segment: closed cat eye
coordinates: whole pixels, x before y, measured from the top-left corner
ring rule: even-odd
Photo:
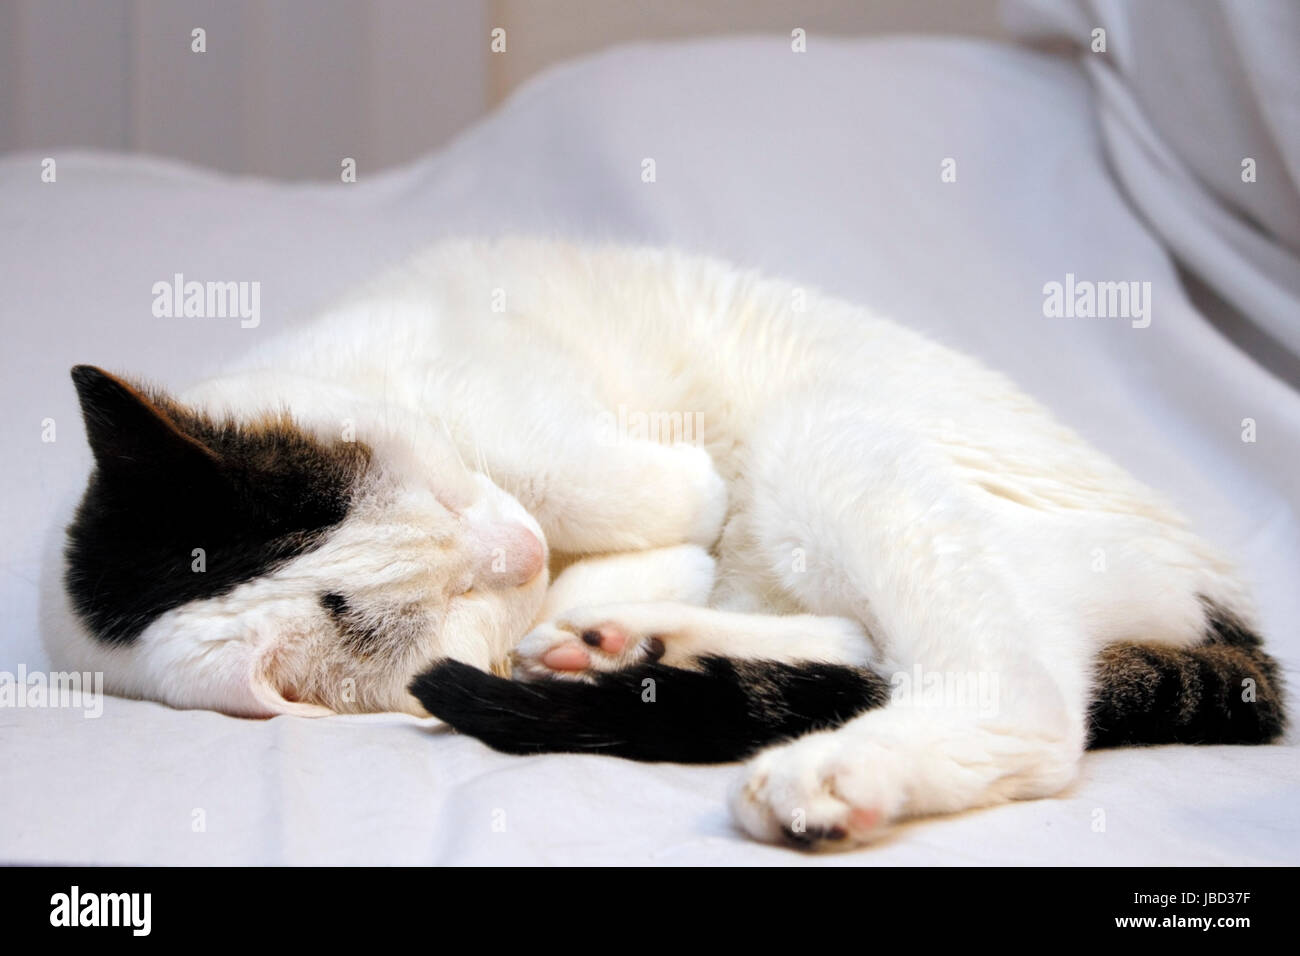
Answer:
[[[347,614],[350,608],[346,598],[340,594],[335,592],[332,592],[321,595],[320,600],[321,605],[334,617],[338,618]]]

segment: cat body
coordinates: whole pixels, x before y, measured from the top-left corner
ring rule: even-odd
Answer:
[[[1259,650],[1248,595],[1228,561],[1193,534],[1175,511],[1001,376],[899,325],[797,286],[671,251],[508,240],[438,244],[257,353],[240,367],[172,399],[83,367],[76,377],[98,470],[70,534],[68,590],[85,626],[64,649],[77,666],[103,670],[118,692],[249,715],[391,709],[439,712],[434,682],[409,692],[412,678],[447,658],[577,699],[640,667],[711,673],[718,659],[843,668],[880,677],[868,710],[755,755],[741,773],[732,802],[738,822],[754,836],[827,846],[867,842],[898,819],[1056,793],[1071,781],[1090,737],[1156,720],[1161,726],[1131,739],[1270,740],[1282,726],[1275,667]],[[169,519],[136,533],[129,517],[161,503]],[[118,541],[111,571],[95,544],[111,534]],[[154,555],[148,569],[132,570],[132,551]],[[192,571],[193,550],[202,549],[209,571]],[[1238,701],[1245,680],[1260,696]]]

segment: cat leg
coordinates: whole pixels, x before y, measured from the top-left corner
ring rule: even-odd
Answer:
[[[891,683],[890,701],[832,731],[817,732],[758,754],[745,766],[731,800],[740,827],[761,840],[789,839],[804,845],[849,846],[875,839],[898,820],[1056,793],[1072,780],[1084,747],[1090,664],[1084,618],[1070,602],[1075,588],[1059,583],[1064,570],[1081,562],[1051,519],[975,488],[924,435],[853,412],[841,418],[810,408],[772,422],[773,447],[752,462],[744,534],[758,558],[801,551],[807,563],[767,562],[778,574],[767,582],[810,612],[848,615],[865,624],[882,652],[877,672]],[[816,450],[792,456],[788,447]]]
[[[782,840],[819,848],[851,847],[877,839],[900,820],[1053,795],[1073,781],[1084,746],[1084,726],[1079,710],[1059,698],[1046,674],[1035,678],[1024,668],[1018,680],[1043,683],[1015,706],[999,700],[998,679],[1007,684],[1009,674],[992,672],[940,676],[959,676],[969,699],[957,706],[889,703],[882,709],[862,714],[837,730],[817,732],[764,751],[749,761],[731,795],[732,815],[748,834],[769,842]],[[900,688],[897,675],[888,675],[896,697]]]
[[[548,670],[540,662],[543,657],[567,644],[575,645],[569,654],[571,661],[587,654],[573,632],[558,625],[557,620],[562,613],[578,607],[623,602],[679,602],[691,604],[705,604],[714,585],[715,561],[702,547],[687,544],[662,548],[585,557],[566,567],[551,584],[537,618],[538,624],[524,639],[514,655],[516,674],[542,677]],[[558,662],[565,656],[561,653],[552,659]],[[587,666],[578,662],[572,666]]]
[[[820,662],[867,668],[875,656],[869,640],[858,623],[842,618],[807,615],[766,615],[731,612],[672,601],[584,605],[563,612],[538,626],[524,638],[513,654],[516,676],[527,678],[555,677],[590,681],[598,673],[623,669],[649,660],[672,666],[692,668],[700,658],[760,659],[779,663]]]
[[[704,548],[690,543],[666,547],[583,557],[563,569],[551,583],[536,621],[541,622],[551,620],[572,609],[588,605],[634,602],[668,601],[702,605],[707,602],[715,583],[715,560]]]
[[[481,461],[492,481],[514,496],[538,522],[553,553],[588,554],[647,549],[684,543],[712,546],[719,534],[727,511],[727,489],[705,448],[688,442],[664,444],[619,433],[612,412],[576,385],[566,390],[551,380],[537,385],[531,394],[518,382],[498,381],[481,370],[473,381],[459,383],[463,394],[457,404],[474,408],[474,417],[452,422],[452,429],[465,461]],[[528,370],[518,370],[517,380],[528,382]],[[583,382],[583,376],[575,371],[572,381]]]
[[[579,554],[644,550],[685,543],[711,546],[719,535],[727,509],[726,487],[706,450],[689,444],[663,445],[637,440],[610,447],[599,446],[593,435],[575,434],[530,472],[493,468],[493,477],[537,519],[553,552]]]

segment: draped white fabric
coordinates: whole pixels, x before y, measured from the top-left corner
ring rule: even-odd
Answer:
[[[1073,44],[1092,82],[1106,153],[1127,195],[1173,254],[1278,347],[1300,360],[1300,5],[1290,0],[1226,0],[1115,2],[1104,0],[1011,0],[1006,7],[1009,22],[1025,39]],[[1093,30],[1105,30],[1106,51],[1094,51]]]

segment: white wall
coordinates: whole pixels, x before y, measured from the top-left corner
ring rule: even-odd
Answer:
[[[631,40],[761,31],[857,34],[903,30],[997,35],[996,0],[0,0],[0,152],[88,147],[155,153],[237,173],[297,178],[337,178],[342,157],[354,157],[362,174],[409,159],[440,145],[539,70],[558,60]],[[489,31],[499,25],[507,30],[507,53],[489,53]],[[191,52],[191,30],[205,28],[207,52]]]
[[[337,177],[342,157],[352,156],[364,172],[428,151],[481,114],[487,106],[486,3],[475,0],[435,3],[416,0],[79,0],[0,0],[0,151],[87,146],[158,153],[234,172],[297,177]],[[206,29],[206,53],[191,52],[191,30]]]
[[[787,34],[796,27],[803,27],[812,38],[819,34],[855,35],[894,32],[955,33],[995,37],[1003,35],[997,11],[998,0],[491,0],[492,24],[505,27],[510,41],[509,56],[491,58],[491,91],[495,102],[540,69],[553,62],[628,40],[665,40],[730,33],[773,32]]]

